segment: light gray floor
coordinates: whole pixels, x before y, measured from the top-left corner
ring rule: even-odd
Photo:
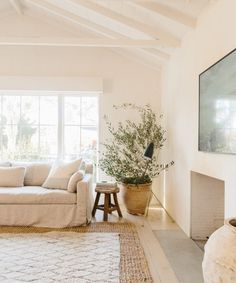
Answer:
[[[204,251],[204,248],[207,241],[205,240],[193,240],[202,251]]]
[[[202,265],[201,267],[203,256],[203,251],[197,246],[195,242],[188,238],[182,230],[155,230],[154,233],[158,240],[166,256],[180,283],[202,283],[204,282],[202,274]]]

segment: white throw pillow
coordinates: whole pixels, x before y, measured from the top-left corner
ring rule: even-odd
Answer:
[[[22,187],[23,185],[24,180],[25,168],[23,167],[14,167],[16,168],[8,167],[0,167],[0,187]]]
[[[29,186],[42,186],[49,174],[51,167],[51,165],[49,164],[33,164],[28,166],[27,165],[26,169],[24,181],[24,185]]]
[[[85,173],[84,170],[80,170],[76,172],[71,176],[71,177],[68,184],[67,189],[69,192],[74,193],[76,192],[76,189],[77,183],[83,179]]]
[[[13,168],[14,167],[25,167],[26,171],[25,169],[24,185],[27,186],[42,186],[42,185],[48,176],[51,168],[51,164],[47,163],[21,163],[16,162],[12,163]]]
[[[55,163],[52,168],[47,178],[43,184],[42,186],[46,188],[55,189],[62,189],[66,190],[67,188],[70,177],[79,169],[82,159],[79,159],[69,163],[58,163],[60,164]]]

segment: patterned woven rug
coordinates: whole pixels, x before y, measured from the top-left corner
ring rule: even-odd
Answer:
[[[86,233],[64,232],[50,232],[46,233],[40,233],[0,234],[0,245],[1,249],[0,266],[0,282],[35,282],[39,283],[64,282],[87,282],[91,283],[95,282],[102,283],[104,282],[119,283],[119,267],[120,255],[119,234],[115,233]]]
[[[150,273],[144,253],[143,249],[140,243],[137,232],[134,225],[130,223],[107,223],[104,222],[100,223],[92,223],[91,225],[84,227],[76,227],[59,229],[47,228],[25,227],[0,227],[0,240],[12,236],[17,236],[12,234],[30,234],[28,239],[32,239],[32,233],[41,235],[56,235],[53,233],[42,234],[47,232],[58,231],[63,233],[55,233],[57,234],[66,234],[63,232],[74,232],[81,233],[86,237],[92,233],[96,237],[99,233],[102,240],[104,235],[105,243],[108,243],[108,247],[104,248],[107,252],[112,251],[112,247],[115,246],[120,248],[120,253],[119,278],[120,282],[125,283],[153,282]],[[93,281],[85,280],[83,281],[69,280],[62,282],[79,282],[83,283],[92,282],[98,282],[98,280]],[[120,246],[113,244],[118,234],[119,236]],[[115,279],[110,276],[110,279],[102,282],[117,282],[118,278]],[[110,270],[116,272],[115,263]],[[78,251],[78,258],[80,258],[80,254]],[[110,241],[107,237],[111,236]],[[10,233],[10,235],[6,235],[5,233]],[[76,233],[67,233],[69,235]],[[100,260],[98,256],[96,260]],[[57,280],[53,282],[61,282]],[[70,262],[69,257],[67,262]],[[1,247],[1,254],[2,252],[2,245]],[[40,282],[46,282],[45,280]],[[11,282],[17,282],[16,280]],[[24,282],[23,280],[18,282]]]

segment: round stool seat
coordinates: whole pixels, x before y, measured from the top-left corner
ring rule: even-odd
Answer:
[[[95,188],[95,192],[97,192],[107,194],[117,193],[119,192],[119,188],[117,187],[105,188],[107,187],[97,187]]]

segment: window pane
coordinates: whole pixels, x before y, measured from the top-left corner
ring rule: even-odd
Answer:
[[[64,129],[64,152],[68,159],[72,159],[74,156],[76,157],[80,155],[80,127],[78,126],[65,126]]]
[[[95,127],[82,127],[81,130],[81,154],[83,157],[83,158],[92,160],[96,161],[97,147],[98,137],[97,128]]]
[[[43,160],[48,160],[55,159],[57,156],[57,152],[58,144],[57,139],[58,141],[57,127],[53,126],[41,126],[40,129],[40,158]]]
[[[2,153],[5,152],[5,157],[6,155],[8,143],[8,139],[7,135],[6,128],[5,126],[1,126],[0,129],[0,146],[1,158],[3,159]]]
[[[17,126],[15,125],[9,125],[5,126],[4,127],[3,134],[4,132],[3,139],[3,150],[2,155],[4,160],[6,160],[10,159],[14,160],[17,153],[16,144],[17,128]]]
[[[57,154],[64,151],[64,156],[68,159],[74,159],[81,155],[87,159],[96,160],[98,136],[98,101],[97,97],[92,97],[66,96],[62,99],[58,100],[58,96],[49,95],[45,96],[31,95],[16,96],[6,95],[0,96],[0,158],[8,160],[51,160],[62,157]],[[60,137],[58,132],[61,128],[64,135],[63,144],[59,142]],[[61,114],[58,110],[64,107],[64,118],[58,116]],[[58,144],[61,144],[63,148],[58,149]],[[64,101],[64,105],[57,105]],[[64,121],[64,125],[57,124]]]
[[[0,94],[0,125],[2,122],[2,98],[3,98]]]
[[[17,124],[20,118],[20,97],[18,96],[3,96],[3,108],[2,119],[4,122],[5,120],[7,124]]]
[[[97,125],[98,121],[98,101],[97,97],[82,97],[82,125]]]
[[[26,121],[27,123],[34,124],[38,124],[39,122],[39,97],[31,96],[23,96],[22,99],[21,114],[21,118],[22,122]]]
[[[37,160],[38,158],[38,127],[33,126],[29,125],[22,125],[17,127],[16,144],[17,153],[16,154],[16,159],[25,160],[32,160],[32,159],[34,155]]]
[[[55,125],[57,124],[58,116],[58,97],[52,96],[41,96],[40,99],[40,124],[51,125]]]
[[[64,101],[65,105],[64,104],[65,114],[65,124],[75,125],[79,125],[80,123],[80,104],[81,98],[79,97],[65,97]]]

